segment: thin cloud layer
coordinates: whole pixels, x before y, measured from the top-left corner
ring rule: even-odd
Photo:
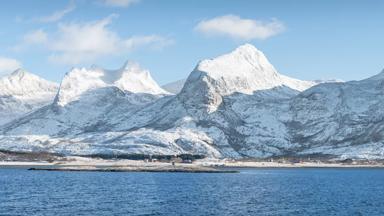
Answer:
[[[38,29],[27,33],[23,36],[22,41],[18,44],[12,47],[11,46],[11,50],[18,52],[26,49],[34,45],[44,44],[48,41],[48,37],[47,33],[43,30],[42,29]]]
[[[125,47],[130,50],[133,50],[142,46],[149,46],[154,49],[161,49],[165,47],[173,44],[174,42],[172,39],[164,37],[157,35],[148,35],[146,36],[133,36],[127,39],[123,42]]]
[[[276,35],[284,31],[285,27],[283,23],[276,19],[273,19],[269,21],[264,21],[249,19],[244,19],[234,15],[227,15],[223,16],[217,17],[208,20],[204,20],[197,24],[195,30],[208,36],[224,36],[229,37],[235,39],[245,40],[262,39],[266,39]]]
[[[2,57],[0,55],[0,75],[3,75],[13,71],[17,69],[22,67],[22,65],[18,60],[10,58]]]
[[[45,43],[47,41],[48,37],[46,33],[41,29],[37,29],[39,30],[32,31],[23,36],[23,43],[30,45],[34,44],[38,44]]]
[[[103,0],[103,3],[108,6],[115,7],[127,7],[131,6],[131,5],[139,2],[141,0]]]
[[[66,8],[65,8],[61,10],[56,11],[50,15],[41,17],[35,19],[35,21],[39,22],[44,23],[56,22],[60,20],[66,15],[76,9],[76,6],[74,2],[75,1],[71,1]]]

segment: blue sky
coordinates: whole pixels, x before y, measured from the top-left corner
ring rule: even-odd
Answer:
[[[19,66],[47,79],[59,82],[66,72],[75,66],[88,66],[95,64],[111,69],[118,68],[127,60],[133,60],[150,70],[154,79],[161,84],[187,77],[199,60],[226,53],[244,43],[251,43],[263,52],[280,73],[297,78],[310,80],[338,78],[344,80],[363,79],[380,72],[384,67],[384,1],[378,0],[363,1],[341,0],[201,0],[190,1],[170,0],[37,0],[30,1],[19,0],[2,0],[0,10],[0,73],[4,74]]]

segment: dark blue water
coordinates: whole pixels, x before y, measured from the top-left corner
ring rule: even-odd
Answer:
[[[120,173],[28,171],[20,169],[0,169],[0,215],[153,215],[281,215],[384,215],[384,169],[245,169],[236,174],[202,174],[180,173]]]

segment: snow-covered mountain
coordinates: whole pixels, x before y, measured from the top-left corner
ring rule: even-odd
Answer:
[[[27,138],[36,135],[53,136],[51,137],[71,136],[90,131],[100,131],[108,129],[111,121],[123,115],[130,115],[147,104],[169,94],[169,93],[159,87],[151,77],[148,71],[142,69],[136,64],[129,63],[124,65],[121,69],[115,70],[105,70],[94,66],[90,69],[82,68],[81,69],[75,68],[65,75],[53,103],[49,106],[44,107],[29,115],[4,126],[5,130],[10,131],[16,134],[26,135]]]
[[[181,91],[184,86],[184,85],[187,80],[188,79],[179,79],[181,80],[174,81],[161,86],[164,90],[173,94],[177,94]],[[344,82],[343,80],[337,79],[323,79],[325,80],[321,80],[305,81],[310,84],[310,86],[319,84],[324,83],[331,83],[340,82]]]
[[[384,104],[384,71],[379,74],[365,80],[340,83],[327,83],[318,85],[302,93],[291,100],[290,105],[291,119],[286,123],[290,131],[291,138],[291,142],[300,145],[299,149],[293,150],[302,154],[317,153],[334,155],[342,155],[343,157],[380,158],[384,158],[384,112],[381,108]]]
[[[325,83],[298,80],[279,74],[262,53],[251,45],[246,44],[230,53],[213,59],[201,61],[192,72],[178,94],[170,95],[153,83],[144,87],[130,89],[137,82],[143,83],[149,76],[140,76],[132,83],[133,76],[132,69],[128,67],[112,72],[95,68],[88,70],[75,69],[64,78],[55,103],[8,124],[0,128],[0,149],[23,151],[49,151],[70,154],[165,154],[170,155],[183,153],[202,154],[212,157],[227,157],[236,158],[281,155],[325,154],[343,158],[384,158],[384,112],[380,109],[384,103],[384,73],[362,81]]]
[[[0,125],[4,124],[14,119],[39,108],[48,104],[52,102],[57,92],[58,88],[57,84],[43,79],[22,69],[18,69],[11,74],[7,76],[0,78]]]
[[[84,68],[75,68],[68,73],[65,76],[61,83],[59,92],[56,98],[56,104],[63,106],[69,103],[77,100],[85,93],[97,89],[111,87],[115,87],[125,92],[156,95],[169,94],[169,93],[162,89],[152,78],[148,70],[142,69],[137,63],[129,62],[127,61],[119,70],[106,70],[96,66],[92,66],[90,69]]]
[[[263,53],[250,44],[247,44],[239,47],[229,54],[220,56],[214,59],[205,60],[201,61],[190,75],[178,97],[186,104],[193,106],[197,106],[200,111],[206,109],[210,112],[214,112],[223,101],[223,97],[238,93],[249,95],[253,94],[257,91],[267,90],[284,86],[297,91],[302,91],[316,84],[314,82],[298,80],[279,74],[266,58]]]

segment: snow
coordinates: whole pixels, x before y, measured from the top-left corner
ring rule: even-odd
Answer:
[[[143,69],[136,63],[130,62],[126,62],[119,70],[107,70],[94,66],[90,69],[84,68],[75,68],[65,75],[60,86],[60,89],[56,101],[57,105],[63,106],[79,99],[80,96],[86,92],[95,89],[114,86],[124,91],[135,93],[154,94],[152,95],[170,94],[161,88],[152,78],[148,70]]]
[[[269,62],[263,53],[247,43],[230,53],[213,59],[201,61],[185,82],[180,81],[170,86],[170,94],[158,86],[150,76],[149,72],[140,68],[137,64],[129,63],[117,70],[106,70],[98,67],[74,69],[64,77],[54,104],[43,107],[31,113],[0,127],[0,149],[26,151],[47,151],[71,155],[106,154],[202,154],[212,158],[263,158],[276,155],[293,154],[328,154],[340,158],[383,158],[384,154],[381,150],[384,142],[384,109],[384,78],[382,74],[360,81],[344,82],[332,81],[322,82],[302,81],[279,74]]]
[[[58,88],[57,84],[43,79],[22,69],[18,69],[11,74],[7,76],[0,78],[0,125],[4,124],[21,116],[25,114],[35,110],[52,102],[57,92]]]
[[[263,53],[251,45],[247,44],[239,47],[230,53],[218,57],[213,59],[204,60],[199,63],[189,76],[182,90],[178,95],[179,99],[187,106],[193,108],[203,116],[205,111],[212,113],[217,111],[222,104],[225,97],[234,94],[242,94],[251,95],[258,91],[263,91],[285,86],[292,90],[301,91],[306,89],[316,84],[310,81],[304,81],[298,80],[279,74],[269,62]]]
[[[114,82],[116,86],[123,90],[134,93],[144,93],[156,95],[169,94],[169,93],[160,87],[152,78],[148,70],[144,70],[140,68],[140,66],[136,63],[128,62],[118,71],[121,73],[121,77]]]
[[[20,98],[29,98],[32,100],[37,98],[36,93],[38,96],[46,94],[51,94],[57,90],[57,84],[43,79],[22,69],[18,69],[12,73],[8,76],[2,77],[0,80],[0,95],[11,95]]]
[[[237,92],[248,94],[251,94],[255,91],[269,89],[284,85],[296,90],[302,91],[314,85],[314,82],[297,80],[283,75],[280,75],[268,60],[263,53],[250,44],[246,44],[239,47],[231,53],[220,56],[214,59],[204,60],[200,62],[190,76],[189,82],[193,81],[195,78],[206,75],[217,82],[219,93],[223,95],[228,95]]]

